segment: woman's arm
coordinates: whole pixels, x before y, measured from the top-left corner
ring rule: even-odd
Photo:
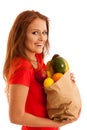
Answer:
[[[49,119],[45,118],[38,117],[31,114],[25,112],[25,105],[27,97],[27,96],[29,89],[27,86],[19,85],[9,85],[9,113],[10,121],[13,123],[27,126],[34,127],[60,127],[65,125],[66,124],[71,123],[71,121],[66,121],[62,123],[63,122],[56,122]]]

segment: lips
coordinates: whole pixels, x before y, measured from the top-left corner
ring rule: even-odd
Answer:
[[[44,46],[44,44],[36,44],[37,47],[39,47],[43,48]]]
[[[43,43],[44,44],[41,43],[37,44],[39,43],[36,43],[37,46],[43,46],[45,44]]]

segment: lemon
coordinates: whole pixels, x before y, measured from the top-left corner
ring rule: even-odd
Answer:
[[[44,80],[44,87],[50,87],[54,82],[54,80],[52,78],[48,77]]]

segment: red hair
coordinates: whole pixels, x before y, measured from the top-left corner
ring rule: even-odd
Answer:
[[[5,80],[7,80],[8,75],[9,71],[10,64],[13,58],[17,57],[18,56],[24,57],[27,58],[27,57],[24,51],[25,46],[26,32],[28,27],[31,23],[31,22],[37,18],[44,19],[42,20],[46,21],[47,31],[49,37],[49,22],[48,17],[36,11],[31,10],[33,11],[26,10],[28,11],[24,11],[17,16],[11,29],[8,37],[7,46],[6,57],[4,66],[3,71],[3,75]],[[42,53],[43,54],[43,58],[49,51],[49,40],[48,37]]]

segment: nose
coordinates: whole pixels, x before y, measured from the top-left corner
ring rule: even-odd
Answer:
[[[38,40],[39,39],[41,41],[43,41],[43,36],[40,32]]]

